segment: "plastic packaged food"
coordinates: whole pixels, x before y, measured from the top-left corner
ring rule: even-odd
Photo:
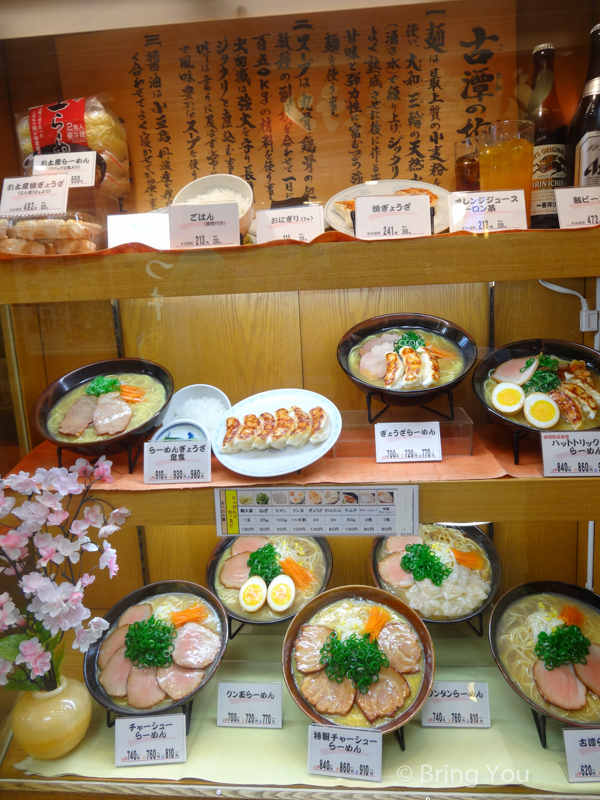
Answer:
[[[13,215],[0,219],[0,253],[9,253],[15,255],[59,255],[91,253],[105,246],[106,232],[96,220],[89,215],[71,212],[62,214],[44,215]]]
[[[31,174],[33,154],[60,154],[66,152],[93,150],[97,153],[95,186],[103,193],[113,198],[123,198],[129,190],[129,164],[126,132],[122,121],[96,96],[61,101],[33,108],[18,120],[16,130],[21,155],[23,172],[27,175]]]

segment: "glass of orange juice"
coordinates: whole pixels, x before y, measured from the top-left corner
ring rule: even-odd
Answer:
[[[478,131],[480,190],[487,191],[523,189],[525,194],[525,202],[528,220],[529,216],[531,200],[533,160],[535,125],[530,121],[517,121],[511,120],[497,122],[482,126]]]

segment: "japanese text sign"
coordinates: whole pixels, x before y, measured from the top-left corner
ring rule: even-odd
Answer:
[[[115,767],[134,766],[146,766],[153,764],[182,763],[186,761],[186,722],[184,714],[170,714],[166,715],[135,717],[120,717],[115,720]]]
[[[67,152],[59,154],[48,154],[34,155],[33,160],[32,175],[44,175],[57,172],[68,173],[70,180],[68,184],[72,187],[90,187],[95,185],[96,151],[81,151],[77,152]]]
[[[282,728],[282,686],[280,682],[264,683],[232,682],[220,682],[218,688],[218,699],[217,726],[225,727]]]
[[[435,681],[433,684],[431,692],[422,709],[422,727],[466,727],[487,728],[491,726],[489,703],[488,684],[479,682]]]
[[[450,227],[451,231],[463,230],[475,233],[482,233],[503,230],[526,230],[528,226],[524,193],[522,189],[507,191],[483,192],[455,192],[451,194]]]
[[[187,440],[167,440],[160,442],[154,441],[144,442],[144,483],[148,484],[169,483],[188,483],[211,482],[211,443],[205,439],[189,439]]]
[[[442,454],[439,422],[431,422],[395,423],[391,422],[375,424],[376,459],[377,463],[384,463],[418,461],[442,461]]]
[[[355,201],[355,232],[357,238],[366,239],[409,238],[431,235],[431,222],[429,198],[425,196],[395,196],[367,196],[357,197]]]
[[[563,733],[567,762],[568,782],[600,782],[600,729],[572,729],[563,729]]]
[[[67,173],[55,173],[43,176],[34,176],[30,178],[4,178],[2,193],[0,201],[0,214],[5,215],[15,214],[54,213],[62,213],[66,212],[69,184],[69,177]]]
[[[301,205],[303,206],[266,210],[259,210],[256,214],[256,227],[257,243],[261,244],[272,241],[289,239],[304,242],[309,242],[324,232],[324,222],[323,207],[319,205]]]
[[[578,187],[560,188],[555,190],[556,202],[560,228],[569,228],[592,227],[600,224],[600,186],[587,186],[585,187]]]
[[[600,434],[596,431],[574,431],[572,432],[542,432],[541,437],[544,474],[545,477],[583,476],[587,475],[591,476],[600,474]]]
[[[239,219],[238,203],[214,203],[201,205],[182,204],[169,207],[171,249],[182,249],[207,248],[223,246],[239,246],[240,242]]]

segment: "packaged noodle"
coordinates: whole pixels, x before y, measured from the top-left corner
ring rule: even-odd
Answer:
[[[33,155],[45,154],[59,158],[61,153],[92,150],[96,151],[96,186],[103,193],[114,198],[123,198],[129,190],[129,164],[126,132],[122,121],[96,95],[88,98],[75,98],[33,108],[17,122],[16,129],[24,174],[31,174]]]

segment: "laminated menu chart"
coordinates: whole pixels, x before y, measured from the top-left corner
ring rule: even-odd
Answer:
[[[523,189],[509,191],[471,192],[455,192],[451,194],[450,231],[456,231],[463,230],[475,233],[503,230],[527,230],[528,225]]]
[[[301,534],[319,536],[379,535],[384,536],[418,534],[418,486],[386,487],[277,487],[269,486],[264,488],[215,489],[215,505],[217,516],[217,531],[219,536],[252,534],[275,535]]]

